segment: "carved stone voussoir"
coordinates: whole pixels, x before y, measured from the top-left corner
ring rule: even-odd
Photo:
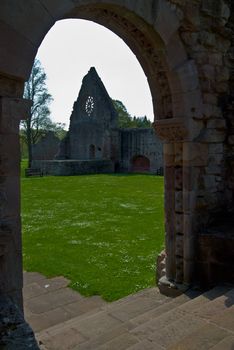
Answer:
[[[161,120],[156,120],[153,124],[156,134],[163,140],[169,142],[180,142],[184,141],[188,139],[189,133],[187,128],[184,123],[182,118],[173,118],[169,119]]]

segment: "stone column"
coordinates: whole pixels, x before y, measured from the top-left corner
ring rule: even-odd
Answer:
[[[166,233],[165,237],[166,265],[166,276],[161,276],[159,283],[159,287],[162,293],[174,296],[178,295],[187,288],[184,282],[184,251],[185,243],[184,243],[186,235],[185,230],[187,229],[184,224],[185,223],[184,200],[184,149],[185,139],[187,135],[187,130],[183,124],[183,120],[178,118],[171,118],[173,119],[159,120],[155,122],[156,133],[164,140],[164,162],[165,184],[165,229]]]
[[[0,293],[9,297],[22,308],[22,255],[21,232],[20,207],[20,154],[19,127],[20,119],[26,118],[31,106],[30,102],[22,99],[5,97],[0,97]]]
[[[195,263],[196,255],[195,257],[196,249],[196,242],[200,221],[198,217],[198,212],[201,211],[202,201],[202,193],[199,189],[199,179],[204,171],[208,161],[208,144],[195,142],[184,142],[183,147],[183,202],[184,224],[184,283],[188,285],[193,283]]]
[[[168,280],[174,280],[176,275],[175,256],[175,238],[174,229],[175,213],[174,209],[175,203],[175,195],[174,180],[175,176],[174,161],[175,157],[174,152],[174,143],[165,143],[163,148],[164,152],[164,187],[165,199],[164,203],[165,217],[165,240],[166,262],[166,276]]]

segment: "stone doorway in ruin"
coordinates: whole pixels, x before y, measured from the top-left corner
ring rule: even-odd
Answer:
[[[96,158],[96,150],[95,145],[91,144],[89,147],[89,159],[92,160]]]
[[[150,170],[150,161],[147,157],[140,155],[134,156],[131,162],[132,167],[132,171],[138,173],[148,173]]]
[[[16,178],[9,171],[5,174],[10,178],[5,185],[6,196],[10,197],[15,211],[12,229],[16,238],[13,244],[6,241],[8,248],[4,259],[3,270],[1,276],[4,292],[21,304],[22,298],[22,256],[19,200],[20,196],[18,177],[19,177],[19,148],[17,131],[20,118],[27,115],[27,111],[30,105],[22,99],[23,83],[29,76],[37,49],[44,37],[56,20],[67,18],[74,18],[90,20],[102,25],[109,29],[122,38],[136,56],[142,67],[147,77],[152,96],[155,118],[154,126],[157,133],[164,141],[165,207],[166,274],[165,281],[182,285],[188,285],[192,283],[194,268],[194,226],[195,219],[191,177],[193,173],[193,167],[203,166],[202,159],[198,158],[194,161],[194,149],[200,151],[199,144],[194,144],[193,140],[200,130],[194,121],[196,116],[200,116],[201,95],[199,86],[197,69],[193,61],[189,59],[178,32],[179,20],[176,13],[167,1],[159,2],[155,1],[153,5],[149,2],[118,0],[109,2],[88,0],[82,1],[65,1],[40,1],[31,8],[27,7],[15,10],[21,13],[21,21],[14,24],[20,28],[7,35],[13,38],[7,42],[21,43],[19,48],[9,59],[5,58],[6,63],[3,70],[4,78],[1,82],[2,90],[2,109],[3,117],[14,120],[14,123],[6,122],[4,133],[12,136],[11,149],[5,151],[5,159],[11,159],[16,168]],[[30,29],[27,33],[28,40],[22,41],[20,26],[23,21],[28,24],[28,11],[30,11]],[[7,205],[8,215],[12,218],[11,210]],[[15,190],[13,199],[11,181]],[[37,16],[40,12],[44,12],[44,17]],[[17,3],[16,7],[21,5]]]

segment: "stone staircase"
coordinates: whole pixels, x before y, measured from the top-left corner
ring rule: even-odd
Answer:
[[[34,330],[41,349],[46,350],[126,350],[161,350],[165,349],[174,350],[234,350],[234,288],[230,286],[218,286],[202,294],[197,291],[190,291],[178,297],[173,299],[160,294],[157,288],[147,289],[112,303],[107,303],[97,296],[86,298],[66,287],[69,281],[62,277],[48,279],[37,273],[25,273],[25,284],[24,291],[25,313],[26,318]]]

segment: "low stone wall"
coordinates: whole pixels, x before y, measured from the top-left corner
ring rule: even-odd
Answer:
[[[108,160],[54,160],[50,161],[33,161],[32,166],[34,168],[40,168],[44,175],[67,176],[71,175],[75,175],[105,173],[114,173],[114,165],[112,161]]]

